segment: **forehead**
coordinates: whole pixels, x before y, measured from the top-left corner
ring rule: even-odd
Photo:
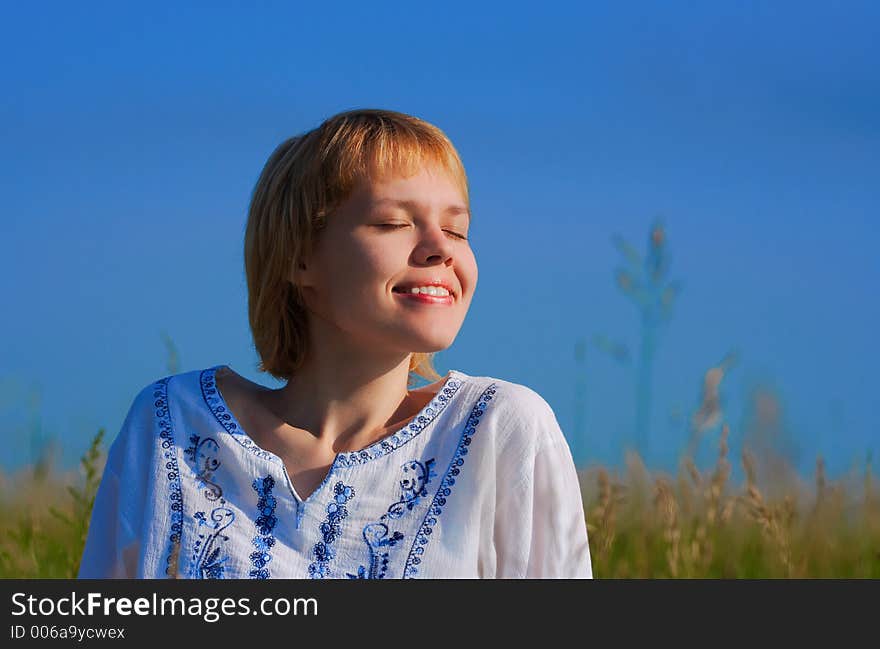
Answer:
[[[422,211],[427,212],[438,210],[445,213],[470,215],[466,196],[453,176],[441,169],[424,168],[412,175],[391,174],[381,177],[364,178],[357,189],[368,208],[397,208],[412,211]]]

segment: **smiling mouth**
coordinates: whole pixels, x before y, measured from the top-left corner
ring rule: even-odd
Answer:
[[[451,290],[447,289],[449,294],[445,296],[432,296],[426,293],[412,293],[411,290],[398,287],[394,287],[391,292],[407,295],[419,295],[431,297],[450,297],[455,298],[456,294]]]
[[[413,293],[401,290],[392,289],[392,292],[396,293],[404,300],[411,303],[420,304],[452,305],[455,300],[454,294],[450,293],[449,295],[441,296],[422,293]]]

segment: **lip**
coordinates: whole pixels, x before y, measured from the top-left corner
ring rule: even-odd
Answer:
[[[433,286],[445,288],[448,292],[454,296],[456,292],[448,281],[438,278],[426,281],[419,281],[415,280],[411,282],[404,282],[395,287],[404,292],[408,291],[413,287]]]
[[[394,295],[405,302],[412,304],[417,304],[436,305],[440,306],[453,304],[454,300],[452,295],[442,296],[433,296],[426,294],[414,294],[410,293],[394,292]]]

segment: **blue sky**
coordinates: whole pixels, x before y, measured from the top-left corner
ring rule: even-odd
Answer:
[[[617,3],[552,3],[503,9],[495,3],[301,5],[265,3],[68,4],[10,5],[0,23],[0,109],[3,254],[0,269],[7,309],[1,321],[0,394],[5,469],[27,462],[42,439],[56,438],[65,464],[75,463],[100,425],[115,435],[136,392],[167,373],[165,333],[180,351],[180,372],[226,363],[252,380],[279,385],[257,373],[247,321],[241,242],[249,193],[269,153],[282,139],[314,127],[335,112],[358,107],[390,108],[437,123],[457,145],[469,175],[474,223],[470,235],[481,275],[469,316],[453,346],[436,357],[441,374],[448,368],[520,382],[538,391],[553,407],[580,464],[619,465],[634,421],[635,372],[592,345],[587,348],[583,428],[575,434],[576,340],[601,334],[639,350],[637,310],[615,286],[614,271],[621,259],[611,240],[616,233],[641,250],[655,217],[663,217],[671,258],[670,276],[684,285],[655,355],[650,465],[673,470],[687,436],[682,420],[697,407],[703,374],[734,348],[740,356],[721,386],[736,457],[752,388],[763,385],[779,397],[783,430],[794,442],[799,469],[809,472],[820,453],[833,476],[861,462],[879,438],[872,405],[877,404],[878,199],[880,195],[880,10],[866,1],[831,7],[809,2]]]

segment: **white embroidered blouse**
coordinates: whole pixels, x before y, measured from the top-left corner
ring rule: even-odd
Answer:
[[[296,494],[280,457],[257,446],[235,419],[215,384],[216,367],[168,376],[139,392],[110,451],[96,498],[78,578],[592,578],[592,571],[582,498],[572,456],[550,405],[537,393],[525,386],[490,377],[475,377],[451,369],[435,396],[406,427],[362,450],[338,454],[321,485],[304,501]]]

